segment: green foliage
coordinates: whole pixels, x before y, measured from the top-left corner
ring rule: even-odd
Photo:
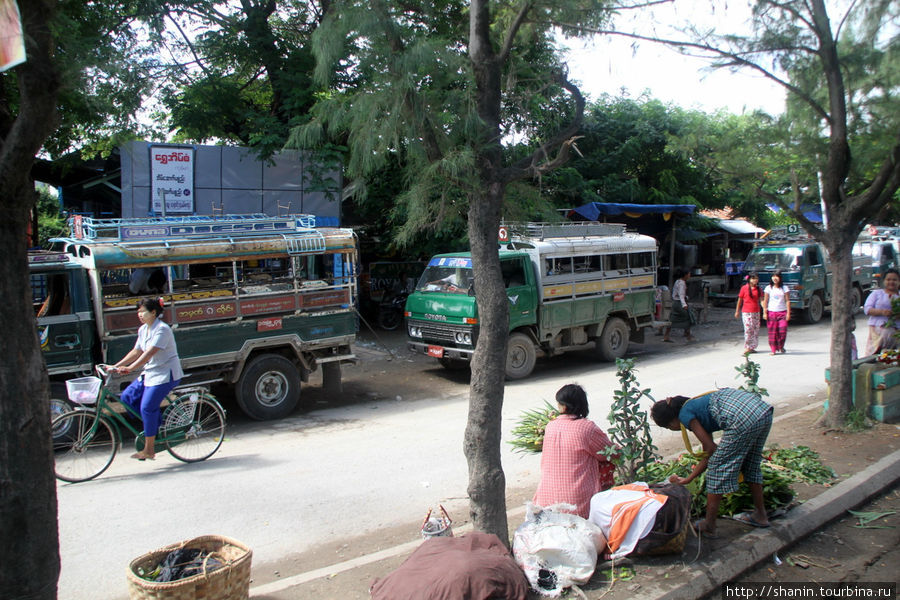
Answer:
[[[845,427],[845,430],[849,432],[858,432],[863,431],[871,427],[864,411],[858,408],[854,408],[847,412]]]
[[[734,368],[738,373],[737,378],[743,377],[745,381],[739,388],[739,389],[756,394],[760,396],[767,396],[769,395],[766,389],[759,386],[758,382],[760,375],[760,365],[749,358],[750,352],[744,352],[744,363]]]
[[[44,248],[48,247],[48,239],[68,235],[68,229],[66,220],[64,216],[60,211],[58,198],[52,194],[45,188],[38,188],[38,200],[35,208],[38,216],[38,223],[39,245]]]
[[[633,482],[640,470],[659,460],[650,432],[648,415],[640,406],[640,402],[645,396],[652,400],[649,389],[640,389],[636,377],[633,359],[616,359],[617,375],[620,386],[615,392],[608,419],[612,425],[608,432],[614,447],[605,449],[604,453],[616,467],[620,482]]]
[[[767,456],[767,461],[773,465],[777,465],[788,469],[790,475],[794,480],[812,484],[827,484],[837,477],[833,469],[821,463],[818,453],[807,446],[802,445],[791,448],[784,448],[771,451]]]
[[[546,400],[542,409],[523,411],[520,421],[512,431],[512,439],[508,443],[513,446],[516,452],[529,453],[541,453],[543,441],[547,424],[554,419],[559,416],[559,411]]]
[[[229,2],[222,0],[206,0],[199,2],[174,2],[170,4],[165,21],[157,24],[155,33],[180,61],[165,67],[165,79],[159,94],[162,108],[156,116],[173,130],[175,141],[197,142],[220,141],[256,148],[262,156],[268,156],[284,146],[291,128],[307,123],[309,110],[324,87],[313,85],[312,76],[315,65],[310,40],[321,19],[324,6],[304,0],[278,0],[271,2]]]

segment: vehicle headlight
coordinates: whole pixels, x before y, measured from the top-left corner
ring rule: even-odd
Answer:
[[[457,343],[464,344],[471,344],[471,332],[456,332],[455,335],[455,339]]]
[[[409,336],[412,337],[421,338],[422,336],[421,328],[418,326],[409,326],[408,329]]]

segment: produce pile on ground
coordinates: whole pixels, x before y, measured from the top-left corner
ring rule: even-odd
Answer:
[[[795,495],[792,485],[797,482],[812,484],[827,484],[837,476],[832,469],[822,464],[817,453],[805,445],[791,448],[771,448],[764,450],[764,459],[761,466],[763,474],[763,489],[767,512],[772,512],[790,504]],[[647,466],[639,473],[639,478],[649,483],[666,481],[670,475],[675,474],[681,477],[687,477],[699,459],[689,454],[685,454],[673,461],[662,462]],[[730,516],[753,508],[749,486],[742,482],[736,492],[723,496],[718,513],[723,516]],[[703,473],[686,486],[691,492],[692,497],[691,512],[694,517],[705,516],[706,504],[705,481],[706,473]]]

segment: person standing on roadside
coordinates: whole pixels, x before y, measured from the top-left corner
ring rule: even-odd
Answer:
[[[866,355],[873,355],[886,348],[895,347],[895,340],[896,330],[890,321],[892,310],[892,301],[900,296],[897,291],[900,286],[900,272],[896,269],[891,268],[886,270],[883,276],[882,288],[873,290],[868,297],[864,305],[864,312],[868,317],[868,336],[866,346]]]
[[[689,270],[678,269],[675,272],[676,279],[673,285],[672,292],[672,306],[669,318],[671,325],[665,328],[663,342],[673,342],[670,338],[670,332],[672,327],[684,329],[686,341],[692,342],[697,340],[691,335],[691,330],[694,320],[688,308],[687,293],[687,281],[691,275]]]
[[[771,355],[778,353],[786,353],[784,348],[791,311],[789,288],[783,284],[781,269],[772,273],[771,282],[764,290],[764,296],[762,309],[763,317],[766,321]]]
[[[758,344],[758,334],[760,326],[760,320],[762,293],[758,286],[759,276],[755,271],[748,274],[747,283],[742,286],[739,293],[735,313],[735,318],[741,318],[744,330],[744,346],[743,353],[754,353]]]

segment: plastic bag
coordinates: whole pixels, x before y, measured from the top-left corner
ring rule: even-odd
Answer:
[[[513,542],[513,553],[516,561],[523,570],[532,588],[543,596],[559,597],[563,590],[575,584],[583,584],[592,577],[597,562],[598,552],[606,547],[606,540],[599,528],[582,517],[560,510],[574,510],[575,506],[562,504],[544,508],[528,503],[525,522],[516,529]]]

